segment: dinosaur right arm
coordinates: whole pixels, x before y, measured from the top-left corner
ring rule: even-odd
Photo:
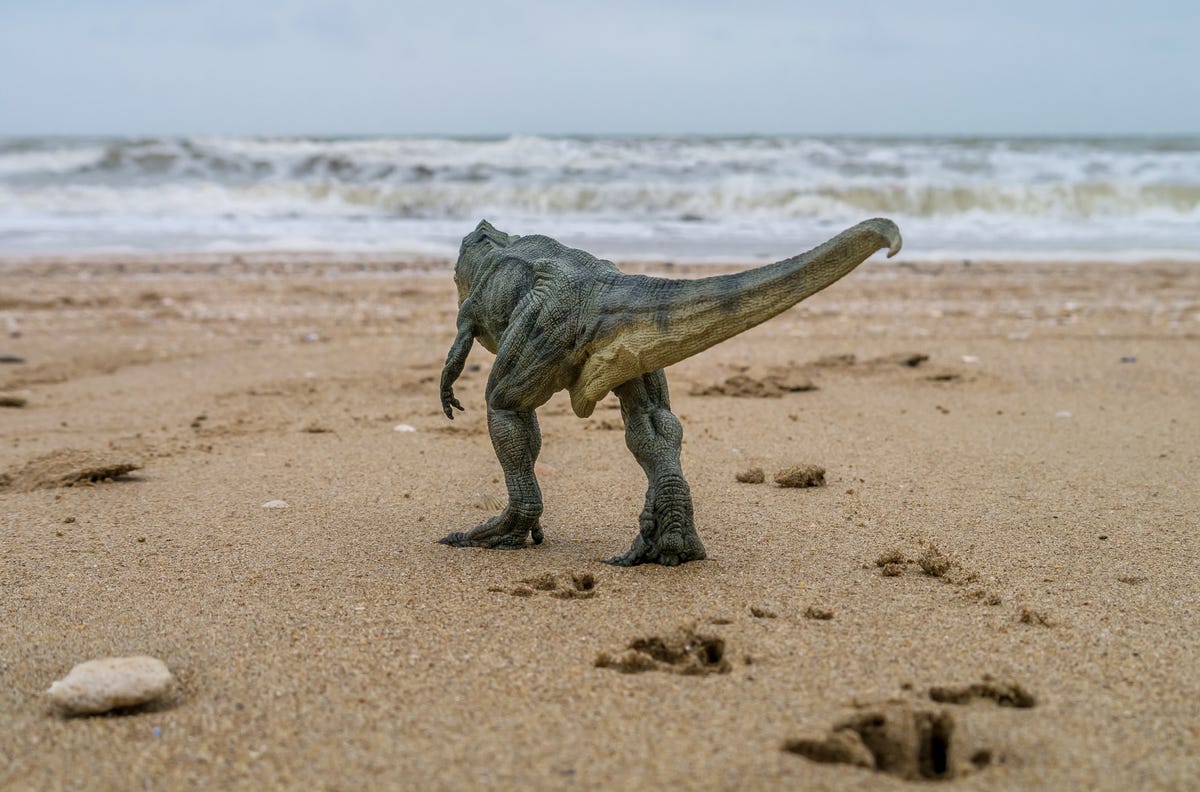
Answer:
[[[463,369],[475,337],[475,327],[465,304],[459,312],[457,335],[448,354],[441,378],[440,395],[442,408],[447,417],[453,421],[453,409],[465,410],[454,395],[453,386]]]

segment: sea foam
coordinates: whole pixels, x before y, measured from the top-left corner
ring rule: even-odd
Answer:
[[[94,250],[330,249],[453,254],[462,235],[482,216],[515,233],[547,233],[613,258],[760,259],[790,255],[867,216],[889,215],[904,228],[909,257],[1110,258],[1200,256],[1200,139],[871,139],[780,137],[608,137],[558,138],[517,136],[492,139],[408,138],[255,138],[29,139],[0,141],[0,253],[75,252]]]

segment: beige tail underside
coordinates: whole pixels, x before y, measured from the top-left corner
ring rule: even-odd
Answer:
[[[672,365],[763,322],[840,279],[881,248],[887,248],[889,258],[899,252],[902,242],[898,228],[889,219],[877,218],[860,223],[807,253],[746,272],[667,284],[663,279],[646,279],[651,286],[644,290],[646,298],[631,306],[606,306],[608,312],[623,314],[614,333],[594,343],[578,377],[569,390],[574,412],[582,418],[591,414],[596,403],[616,386],[642,375]],[[655,282],[672,288],[653,288]]]

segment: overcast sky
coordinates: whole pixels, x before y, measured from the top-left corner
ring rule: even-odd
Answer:
[[[1199,134],[1200,117],[1200,2],[1194,0],[1123,2],[1056,0],[947,0],[771,1],[613,0],[593,3],[478,0],[0,0],[0,134],[459,134],[753,133],[846,134]]]

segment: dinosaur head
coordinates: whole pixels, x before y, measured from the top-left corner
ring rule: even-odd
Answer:
[[[497,249],[506,247],[519,237],[510,235],[496,229],[486,219],[481,221],[474,230],[463,238],[455,268],[454,278],[458,292],[460,306],[466,298],[477,279],[485,270]]]

